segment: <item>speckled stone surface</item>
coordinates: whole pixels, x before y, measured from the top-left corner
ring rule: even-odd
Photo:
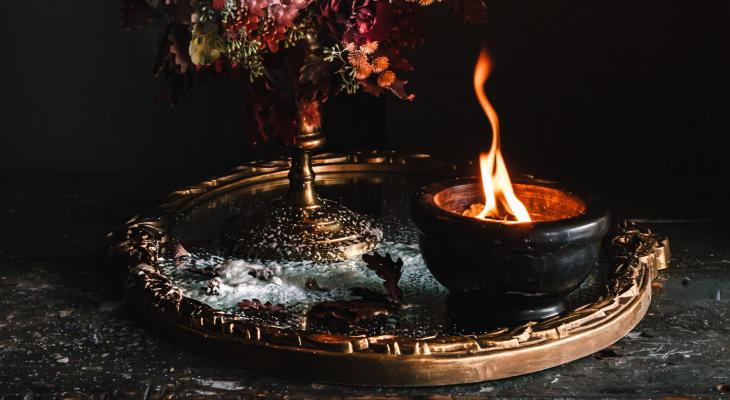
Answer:
[[[155,398],[209,396],[216,398],[357,398],[404,397],[493,397],[656,398],[666,396],[726,397],[716,387],[730,382],[730,233],[724,223],[682,221],[644,224],[670,237],[673,256],[671,269],[663,272],[654,286],[654,300],[645,319],[627,337],[601,353],[559,367],[525,376],[479,384],[438,388],[388,389],[324,385],[263,376],[221,364],[177,347],[144,330],[122,304],[121,278],[108,266],[103,254],[105,233],[134,210],[151,206],[175,185],[174,181],[160,187],[158,177],[53,175],[49,176],[4,178],[0,225],[0,398],[51,395],[72,397],[107,396],[118,398]]]

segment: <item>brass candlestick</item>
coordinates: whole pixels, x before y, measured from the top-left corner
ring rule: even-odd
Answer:
[[[292,148],[291,167],[289,173],[289,186],[287,194],[281,199],[254,210],[248,215],[242,215],[228,220],[223,235],[223,244],[226,249],[241,257],[293,261],[306,261],[325,262],[338,261],[358,256],[373,249],[382,237],[382,232],[367,218],[335,202],[319,198],[315,186],[315,175],[311,161],[311,152],[323,146],[327,139],[320,131],[318,104],[314,101],[299,106],[299,130]]]

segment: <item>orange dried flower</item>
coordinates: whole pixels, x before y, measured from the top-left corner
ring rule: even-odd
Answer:
[[[355,78],[358,80],[362,80],[366,79],[372,74],[373,70],[371,65],[366,63],[355,69]]]
[[[388,69],[389,65],[389,61],[388,57],[384,56],[381,56],[374,59],[372,64],[374,73],[380,73]]]
[[[308,101],[304,100],[299,102],[298,108],[299,112],[299,129],[306,133],[311,133],[321,127],[321,119],[319,109],[319,101]]]
[[[368,42],[360,46],[360,51],[365,54],[368,55],[373,53],[377,50],[379,46],[379,42],[375,41],[371,42]]]
[[[369,65],[369,63],[367,55],[360,51],[356,50],[349,53],[349,55],[347,56],[349,64],[356,68],[360,68],[365,65]]]
[[[388,70],[380,74],[377,80],[378,87],[379,86],[384,88],[388,88],[395,82],[396,78],[396,74],[393,72]]]

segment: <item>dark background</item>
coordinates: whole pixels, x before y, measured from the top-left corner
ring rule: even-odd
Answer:
[[[510,170],[561,180],[603,195],[625,216],[657,218],[725,218],[730,112],[730,2],[657,0],[591,1],[489,0],[489,19],[487,25],[466,25],[443,9],[433,9],[434,20],[427,28],[425,46],[412,58],[416,67],[408,87],[418,95],[412,104],[393,98],[339,97],[326,107],[328,151],[387,147],[407,152],[426,152],[445,159],[476,159],[479,149],[488,146],[488,125],[471,88],[473,65],[482,42],[489,44],[496,66],[487,88],[502,121],[505,156]],[[159,35],[153,31],[124,32],[119,25],[118,1],[43,1],[6,3],[3,8],[2,131],[0,138],[0,167],[9,181],[20,177],[109,176],[110,182],[141,174],[156,181],[160,190],[220,173],[257,154],[248,150],[242,127],[240,94],[224,83],[200,84],[175,110],[154,100],[162,84],[150,75]],[[155,200],[162,192],[143,194]]]

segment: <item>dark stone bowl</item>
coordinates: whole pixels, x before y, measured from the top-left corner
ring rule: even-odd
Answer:
[[[450,291],[450,311],[464,311],[463,315],[474,315],[474,310],[480,310],[478,318],[490,317],[507,322],[544,319],[562,312],[565,307],[564,297],[581,284],[597,263],[602,239],[609,229],[610,218],[607,208],[600,199],[565,189],[554,183],[532,180],[519,180],[514,183],[515,193],[529,210],[533,223],[508,223],[478,219],[460,215],[471,204],[484,202],[481,184],[474,177],[441,182],[423,188],[414,196],[411,208],[412,220],[418,231],[420,249],[426,264],[436,279]]]

